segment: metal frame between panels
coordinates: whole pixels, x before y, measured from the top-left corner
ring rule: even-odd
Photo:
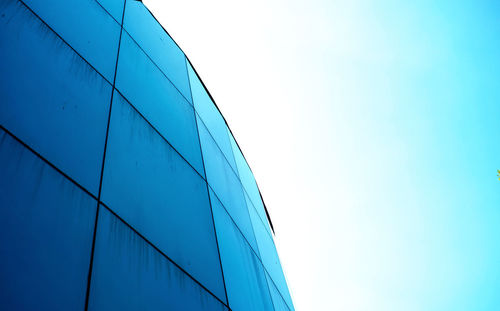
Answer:
[[[112,12],[110,12],[101,4],[99,0],[94,0],[107,14],[108,12],[108,14],[116,23],[120,24],[121,23],[117,20],[115,18],[111,13]]]
[[[88,311],[91,287],[93,265],[100,207],[101,205],[108,210],[136,234],[167,259],[171,263],[224,306],[230,310],[220,251],[210,195],[211,190],[229,217],[261,264],[265,273],[269,274],[261,259],[226,208],[208,182],[206,174],[205,163],[198,128],[198,114],[193,103],[190,76],[187,74],[191,102],[184,95],[128,31],[124,27],[124,22],[127,0],[124,0],[120,29],[114,74],[112,83],[102,74],[60,35],[22,0],[16,0],[25,7],[46,27],[51,31],[104,80],[112,86],[110,99],[103,154],[97,197],[40,154],[10,131],[0,124],[0,128],[67,179],[91,197],[97,201],[97,207],[92,242],[85,300],[85,309]],[[222,276],[226,303],[219,298],[201,283],[186,271],[132,226],[101,201],[102,186],[112,109],[115,92],[122,96],[125,100],[170,147],[198,174],[206,184],[217,249]],[[116,87],[116,80],[123,30],[127,33],[134,42],[152,63],[175,88],[193,109],[203,168],[204,177],[193,166],[150,122]],[[196,70],[187,56],[183,53],[187,72],[188,61],[197,77],[224,121],[230,135],[234,136],[226,120]],[[257,184],[258,191],[264,207],[269,224],[274,234],[274,228],[268,211],[259,188]],[[229,165],[236,175],[245,195],[249,196],[236,169]],[[178,45],[147,7],[144,6],[149,13],[179,48]],[[95,0],[102,9],[118,23],[119,23],[102,5],[99,1]],[[247,161],[237,141],[234,140],[245,161]],[[216,143],[226,162],[230,163],[218,144]],[[279,290],[277,291],[289,309],[288,304]],[[272,300],[270,285],[266,283],[269,294]],[[269,277],[274,286],[277,287],[273,279]],[[212,133],[208,131],[209,135],[215,141]],[[256,209],[255,206],[247,207]],[[259,220],[263,221],[259,215]]]
[[[95,249],[95,245],[97,233],[100,205],[104,206],[109,211],[136,234],[163,256],[176,267],[218,301],[229,309],[228,305],[220,299],[200,282],[191,275],[156,246],[131,225],[122,218],[105,204],[101,200],[102,183],[104,172],[107,146],[114,94],[117,91],[128,103],[167,144],[199,175],[203,179],[196,169],[192,166],[190,162],[185,159],[180,152],[176,150],[164,136],[137,110],[135,106],[130,103],[115,87],[122,36],[123,31],[127,31],[124,28],[124,20],[127,0],[124,0],[124,4],[120,29],[119,41],[115,66],[111,97],[110,99],[109,112],[106,131],[104,150],[101,170],[97,203],[97,208],[94,229],[90,263],[89,268],[87,288],[85,304],[85,310],[88,310],[92,277],[93,261]],[[160,71],[166,78],[166,76],[156,64],[151,60],[149,56],[135,40],[130,34],[129,35],[145,54]],[[178,92],[185,98],[180,91],[176,88]],[[223,282],[225,292],[226,292],[224,280]],[[170,83],[175,86],[171,81],[167,78]],[[226,302],[227,300],[227,292],[226,294]]]
[[[183,51],[179,44],[175,40],[163,26],[149,9],[148,7],[143,4],[149,13],[156,21],[160,25],[164,31],[173,41],[177,46],[184,54],[184,55],[191,66],[208,95],[221,116],[222,116],[227,128],[232,136],[234,136],[230,127],[229,126],[227,121],[224,116],[221,112],[219,108],[211,94],[198,73],[187,55]],[[275,233],[273,224],[266,206],[264,201],[259,187],[257,181],[255,181],[257,185],[266,214],[268,221],[273,233]],[[235,138],[234,139],[238,147],[246,162],[248,163],[243,152],[238,143]],[[141,0],[133,0],[136,1],[143,3]],[[251,172],[253,173],[249,165],[248,165]]]
[[[257,211],[256,207],[254,206],[251,198],[248,192],[242,182],[238,172],[230,163],[225,154],[220,147],[211,132],[209,131],[207,126],[199,114],[198,114],[195,109],[195,115],[198,116],[201,122],[206,129],[212,140],[214,141],[215,145],[230,168],[236,176],[238,181],[241,186],[243,191],[249,198],[252,203],[252,208],[253,208]],[[259,189],[258,189],[264,208],[265,208],[266,216],[270,216],[269,215],[265,206],[265,204],[262,199],[262,196]],[[269,218],[268,220],[271,228],[274,234],[274,230],[271,224]],[[208,178],[206,178],[207,184],[208,182]],[[234,158],[234,153],[231,151],[233,155]],[[233,140],[236,142],[235,138]],[[201,146],[201,142],[200,140],[200,144]],[[259,218],[261,218],[259,214]]]
[[[236,222],[222,202],[216,193],[208,183],[207,182],[208,187],[209,187],[224,210],[225,212],[239,232],[248,246],[254,254],[263,268],[265,272],[269,275],[269,278],[273,283],[276,288],[278,288],[275,283],[263,262],[261,258],[259,258],[263,255],[258,254],[256,250],[254,249],[241,229],[236,223]],[[278,292],[285,303],[285,304],[290,309],[285,299],[280,291],[278,289]],[[271,294],[268,286],[268,290],[271,298]],[[257,241],[257,248],[259,247]],[[262,220],[258,217],[261,222]],[[253,229],[253,224],[252,226],[252,231]]]
[[[201,142],[198,134],[198,140],[200,147],[204,176],[201,175],[184,157],[181,153],[177,151],[175,147],[171,145],[169,141],[161,134],[123,94],[117,89],[115,89],[143,118],[194,170],[204,179],[207,184],[207,190],[209,187],[219,200],[224,209],[259,260],[267,273],[270,275],[264,265],[256,251],[252,248],[250,243],[218,197],[216,193],[209,184],[206,174],[204,158],[201,145]],[[224,121],[226,126],[229,131],[228,135],[234,136],[231,129],[205,84],[202,80],[186,54],[183,53],[197,77]],[[189,102],[185,97],[170,79],[135,39],[122,25],[122,29],[130,36],[140,49],[162,74],[167,79],[168,79],[180,94]],[[274,227],[266,205],[256,180],[255,180],[259,193],[267,218],[268,223],[273,233],[275,233]],[[194,101],[192,97],[191,84],[188,73],[188,80],[190,88],[191,100],[195,116],[195,122],[198,133],[198,116],[202,123],[205,123],[194,107]],[[147,7],[144,6],[150,14],[162,28],[167,35],[168,35],[181,51],[182,50],[175,40],[161,24]],[[246,195],[251,199],[238,174],[230,164],[229,166],[236,175],[241,186]],[[215,144],[224,158],[226,162],[230,163],[226,156],[217,143]],[[246,162],[248,163],[236,139],[234,139],[237,146]],[[224,280],[224,288],[226,296],[226,300],[228,300],[226,286]],[[213,217],[213,213],[211,209],[212,219],[214,223],[214,231],[216,235],[215,223]],[[216,234],[217,248],[220,257],[219,245],[218,244],[217,236]],[[215,139],[210,131],[207,131],[213,140],[215,141]],[[279,290],[278,292],[284,301],[286,301]],[[253,205],[246,207],[256,209]],[[251,173],[253,173],[249,165],[248,166]],[[211,200],[209,194],[209,201],[211,206]],[[140,0],[130,0],[141,2]],[[273,283],[275,282],[270,278]]]
[[[188,104],[192,106],[192,105],[182,92],[181,92],[175,84],[163,71],[159,66],[143,48],[136,40],[132,35],[133,34],[129,33],[125,27],[122,27],[123,30],[132,40],[139,48],[149,60],[172,85],[178,92],[188,103]]]
[[[92,198],[97,201],[97,197],[91,193],[91,192],[81,185],[51,162],[44,157],[30,146],[15,135],[1,124],[0,125],[0,130],[2,130],[27,149],[40,159],[67,179]]]
[[[234,136],[230,127],[229,126],[227,121],[224,116],[221,112],[214,99],[208,90],[208,89],[204,83],[189,59],[186,54],[186,59],[189,63],[194,72],[197,76],[200,82],[217,110],[224,121],[230,135]],[[254,179],[257,187],[266,213],[267,219],[271,228],[273,233],[275,233],[273,225],[271,219],[259,188],[257,182],[254,177]],[[244,159],[248,163],[236,139],[234,140]],[[216,142],[217,147],[221,150],[224,157],[229,162],[224,153],[220,148]],[[246,190],[242,183],[240,177],[239,179],[239,174],[236,174],[241,183],[244,190]],[[215,139],[210,131],[208,131],[214,140],[215,142]],[[248,166],[253,176],[253,173],[249,164]],[[230,166],[234,172],[234,167],[233,169],[231,165]],[[164,29],[167,34],[169,33]],[[154,16],[150,11],[150,14]]]
[[[30,7],[23,1],[25,0],[16,0],[17,2],[21,4],[32,14],[46,27],[54,34],[67,46],[77,55],[89,66],[100,76],[109,84],[112,85],[112,83],[98,70],[71,45],[57,32],[48,24]],[[108,13],[109,14],[110,13],[106,11],[106,13]]]
[[[229,308],[226,303],[225,303],[208,289],[199,281],[191,275],[167,255],[162,251],[153,243],[140,233],[137,229],[127,222],[103,202],[99,202],[97,197],[90,192],[88,190],[73,179],[44,157],[23,141],[16,136],[2,125],[0,123],[0,130],[2,130],[25,148],[35,155],[39,159],[56,171],[69,181],[88,195],[97,202],[97,204],[101,205],[105,208],[115,217],[119,220],[142,239],[149,245],[164,257],[172,264],[181,271],[189,278],[202,288],[209,294],[222,304]]]
[[[210,209],[214,231],[216,244],[217,246],[217,250],[219,257],[219,262],[223,281],[224,291],[227,303],[229,306],[229,301],[227,293],[226,283],[224,274],[223,269],[217,233],[214,216],[213,215],[213,211],[208,181],[209,180],[205,179],[205,181]],[[203,171],[206,179],[206,173],[205,164],[201,143],[198,126],[198,121],[196,115],[196,111],[194,108],[194,104],[193,100],[190,80],[189,75],[187,71],[188,70],[187,66],[187,62],[185,61],[186,70],[188,81],[190,91],[191,99],[193,103],[193,111],[195,122],[198,140],[202,162]]]
[[[124,0],[122,16],[120,27],[120,32],[118,42],[118,46],[116,59],[111,94],[108,115],[107,125],[106,129],[103,156],[99,184],[97,206],[94,227],[90,261],[89,268],[87,284],[87,288],[85,302],[85,310],[88,310],[89,301],[91,286],[93,266],[93,261],[94,257],[99,215],[101,198],[102,184],[105,162],[107,146],[109,130],[114,94],[118,63],[120,51],[121,44],[121,40],[123,29],[123,23],[125,14],[126,4],[127,0]],[[109,12],[105,11],[111,16],[112,16]]]

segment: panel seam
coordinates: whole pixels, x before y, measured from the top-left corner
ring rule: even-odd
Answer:
[[[192,94],[191,81],[190,83],[189,71],[187,65],[187,61],[185,57],[184,61],[185,63],[189,86],[193,108],[193,113],[195,121],[198,141],[199,142],[200,152],[205,179],[204,181],[206,185],[207,191],[208,200],[211,214],[214,231],[215,240],[219,257],[219,260],[222,278],[227,305],[229,308],[229,301],[227,291],[226,283],[223,269],[222,262],[217,233],[213,212],[210,195],[210,191],[208,183],[208,178],[207,178],[202,147],[201,144],[201,139],[199,133],[196,110],[194,106],[194,100]]]
[[[147,243],[149,245],[158,252],[188,277],[201,287],[208,293],[215,298],[221,303],[227,307],[229,306],[221,300],[213,293],[209,290],[199,281],[191,275],[172,259],[167,255],[160,250],[159,247],[150,241],[131,225],[128,223],[109,207],[105,203],[101,202],[100,206],[101,205],[105,208],[128,227],[131,230]],[[2,130],[9,136],[25,148],[41,161],[59,173],[70,182],[80,189],[97,202],[97,198],[85,188],[70,177],[62,171],[59,168],[42,156],[31,147],[7,129],[0,123],[0,129]]]
[[[107,210],[115,217],[136,234],[142,239],[156,251],[171,263],[189,278],[195,282],[195,283],[212,296],[218,301],[225,306],[227,307],[229,306],[225,303],[204,285],[198,280],[189,273],[181,266],[175,261],[165,253],[157,246],[148,239],[134,227],[126,221],[112,209],[104,203],[101,202],[101,206]]]
[[[112,106],[114,95],[115,87],[118,65],[121,43],[121,39],[123,30],[123,23],[125,14],[126,4],[127,0],[124,0],[123,8],[122,17],[120,28],[120,33],[118,43],[114,74],[112,87],[110,101],[107,124],[104,146],[102,163],[101,170],[99,187],[97,201],[97,205],[93,235],[92,246],[91,250],[89,268],[87,280],[87,286],[85,300],[85,310],[87,311],[89,306],[90,293],[91,287],[93,267],[93,263],[95,251],[96,238],[97,234],[100,205],[103,179],[107,147],[111,117],[112,110]]]
[[[210,188],[228,216],[231,220],[234,225],[243,238],[245,242],[246,242],[251,250],[257,258],[260,263],[265,271],[270,277],[274,284],[274,280],[271,277],[271,275],[268,270],[264,264],[263,260],[260,257],[263,255],[257,253],[257,252],[252,246],[247,238],[244,234],[240,227],[237,225],[234,219],[228,211],[217,195],[213,190],[209,184]],[[274,246],[275,246],[277,256],[277,249],[271,236],[271,241],[272,241]],[[286,301],[280,291],[279,289],[278,291],[284,300],[286,303]],[[280,267],[282,271],[282,272],[284,276],[284,272],[280,262]],[[256,238],[257,248],[259,247],[258,244],[257,237],[254,238]],[[266,232],[269,238],[269,234],[266,230]],[[253,227],[253,222],[252,225]],[[279,255],[278,257],[279,260]]]
[[[75,53],[86,63],[100,76],[109,84],[111,85],[111,82],[84,57],[70,44],[43,19],[30,7],[23,1],[25,0],[17,0],[21,3],[44,25],[47,27],[62,41]]]

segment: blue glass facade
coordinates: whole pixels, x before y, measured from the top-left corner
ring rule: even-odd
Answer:
[[[0,256],[0,308],[9,310],[294,310],[274,243],[272,229],[254,177],[223,117],[184,53],[139,0],[0,0]]]

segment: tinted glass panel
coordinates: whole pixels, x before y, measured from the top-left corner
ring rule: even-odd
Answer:
[[[281,295],[267,273],[266,274],[266,278],[271,294],[275,311],[288,311],[290,310],[283,299]]]
[[[254,177],[247,163],[235,141],[233,137],[230,132],[228,134],[230,139],[233,152],[236,163],[238,170],[240,179],[246,192],[249,196],[253,206],[257,211],[265,226],[269,233],[271,233],[263,203]]]
[[[200,133],[200,139],[204,156],[205,166],[207,178],[209,184],[228,212],[251,244],[254,249],[258,249],[255,239],[251,223],[247,209],[242,188],[237,176],[231,168],[203,124],[198,117],[198,126]]]
[[[127,1],[124,22],[124,27],[127,31],[134,39],[152,60],[184,96],[189,101],[191,101],[191,96],[184,54],[162,27],[153,17],[146,7],[139,1]]]
[[[257,244],[251,223],[246,221],[249,219],[248,212],[245,208],[239,208],[234,211],[235,216],[230,214],[231,217],[244,236],[247,241],[251,246],[256,253],[259,254],[259,252]],[[220,201],[212,189],[209,189],[211,201]],[[226,211],[227,213],[227,208]]]
[[[104,8],[109,14],[111,14],[117,23],[121,24],[123,10],[124,8],[124,0],[97,0]]]
[[[69,1],[53,0],[23,0],[27,5],[31,9],[81,55],[97,69],[108,81],[112,82],[114,74],[118,45],[120,27],[112,17],[101,7],[97,1],[85,0],[73,0]],[[14,0],[3,0],[1,1],[14,2]],[[43,36],[49,36],[46,34],[40,34]]]
[[[105,208],[101,206],[98,223],[92,281],[89,304],[89,310],[180,310],[226,310],[225,306],[206,291],[173,264],[166,258]]]
[[[206,91],[198,77],[188,62],[188,70],[190,81],[193,100],[195,109],[205,124],[208,130],[211,134],[232,168],[237,172],[237,168],[234,159],[229,139],[227,133],[227,127],[223,118]]]
[[[68,180],[0,128],[0,255],[1,259],[0,272],[0,304],[2,310],[84,310],[85,298],[96,207],[96,202],[87,194]]]
[[[0,122],[22,140],[86,188],[96,195],[98,190],[111,92],[111,86],[65,44],[35,16],[20,3],[13,1],[1,1],[0,9]]]
[[[229,307],[233,310],[245,311],[248,310],[273,310],[270,294],[268,290],[263,268],[260,262],[256,256],[218,200],[212,200],[212,207],[217,230],[217,234],[221,256],[229,303]]]
[[[149,59],[129,35],[123,33],[122,38],[116,84],[121,93],[125,96],[171,144],[203,175],[202,161],[193,108],[171,83]]]
[[[108,140],[101,198],[105,204],[136,229],[189,273],[222,299],[225,295],[223,285],[220,264],[206,183],[146,122],[117,92],[114,99]]]
[[[262,221],[255,210],[256,209],[249,209],[250,214],[262,261],[272,280],[273,280],[282,296],[290,307],[293,306],[286,282],[275,246],[272,237],[266,230]]]

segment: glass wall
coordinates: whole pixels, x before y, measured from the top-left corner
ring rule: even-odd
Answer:
[[[294,310],[273,240],[273,232],[255,179],[225,120],[199,76],[180,48],[141,2],[133,0],[0,0],[0,256],[0,302],[5,309],[12,310]]]
[[[90,195],[63,176],[60,172],[43,160],[4,130],[0,129],[0,252],[1,259],[0,270],[0,301],[4,310],[74,310],[81,309],[85,302],[85,295],[97,204],[96,200]]]
[[[101,205],[97,233],[97,238],[95,247],[94,264],[89,304],[89,310],[176,310],[180,311],[189,310],[227,310],[224,304],[204,289],[201,285],[191,278],[157,249],[107,209]]]

